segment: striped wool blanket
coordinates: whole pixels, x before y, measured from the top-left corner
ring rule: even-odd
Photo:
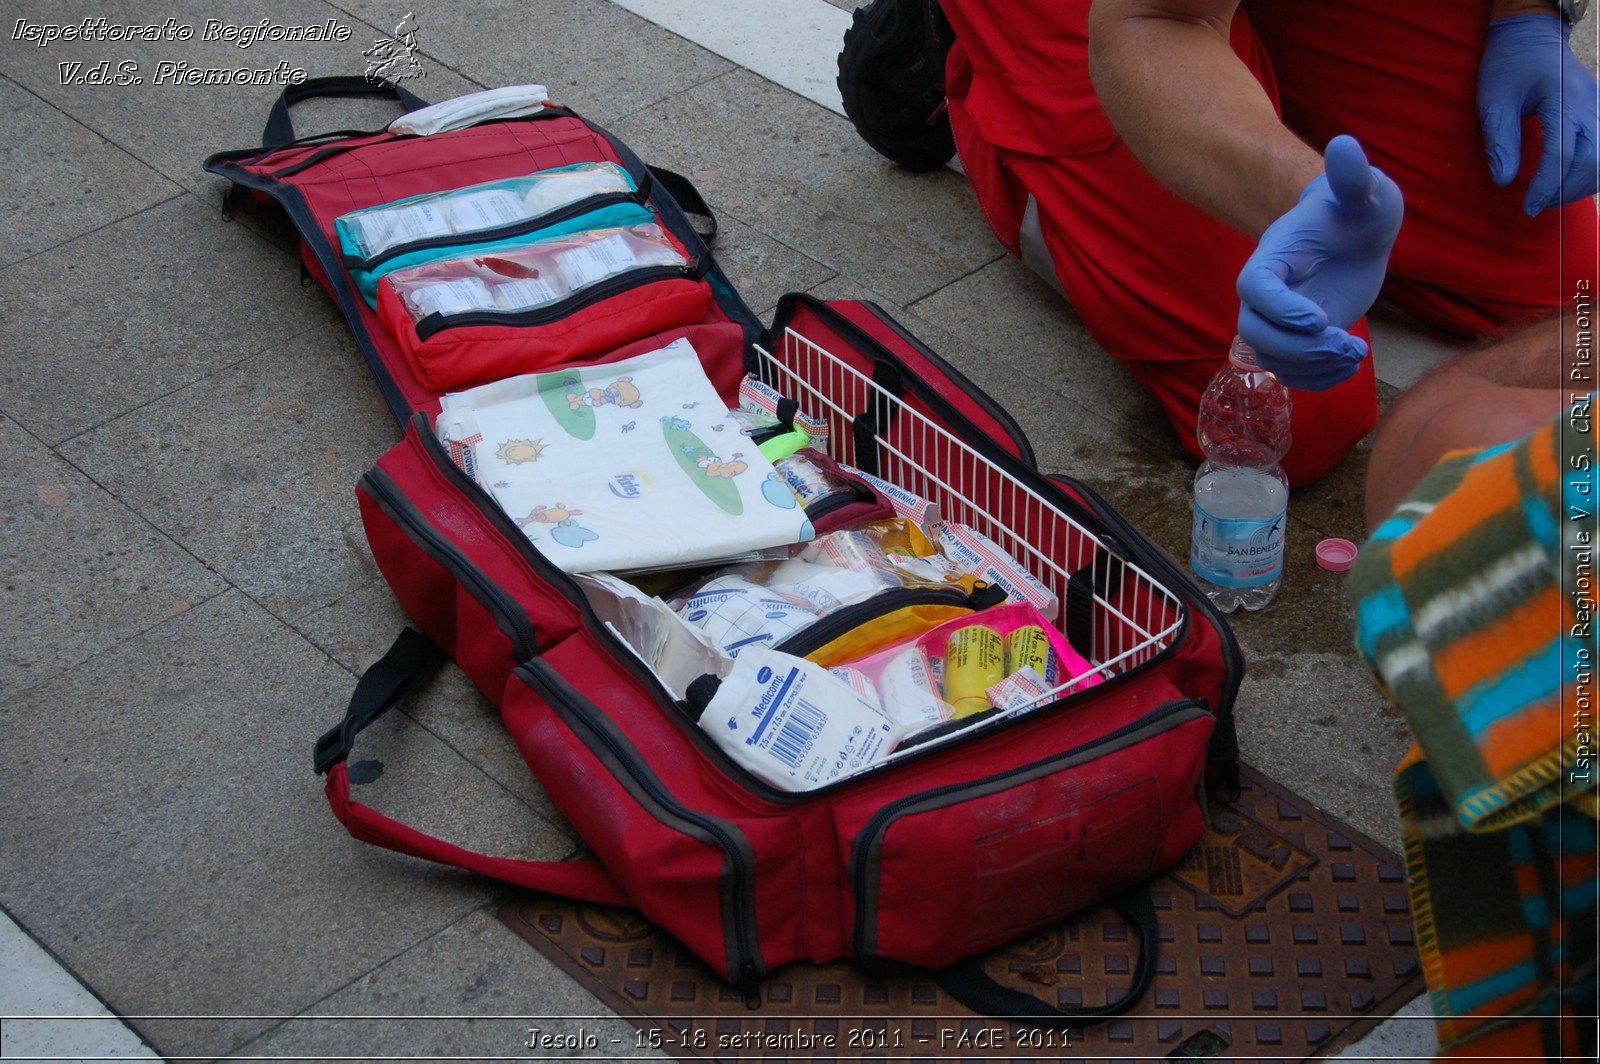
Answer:
[[[1360,649],[1411,726],[1416,742],[1397,770],[1395,792],[1403,826],[1418,939],[1444,1054],[1594,1059],[1597,904],[1596,792],[1593,771],[1595,720],[1594,437],[1581,420],[1566,415],[1517,442],[1447,455],[1368,541],[1351,576]]]

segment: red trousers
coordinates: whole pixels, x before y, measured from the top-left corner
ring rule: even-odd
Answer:
[[[1162,404],[1185,447],[1198,454],[1194,426],[1200,394],[1228,352],[1237,317],[1236,277],[1257,242],[1164,189],[1117,136],[1099,105],[1087,71],[1088,0],[942,0],[958,37],[946,68],[949,110],[964,167],[996,233],[1015,254],[1029,195],[1036,200],[1043,241],[1066,295],[1092,335]],[[1406,218],[1391,260],[1383,295],[1418,318],[1464,337],[1480,336],[1549,313],[1571,299],[1580,279],[1595,283],[1597,212],[1589,198],[1529,219],[1520,207],[1543,141],[1532,119],[1525,129],[1523,170],[1509,189],[1492,184],[1476,110],[1477,72],[1492,0],[1263,0],[1243,5],[1233,22],[1232,47],[1268,93],[1287,126],[1319,150],[1337,133],[1356,135],[1372,161],[1397,181],[1406,197]],[[1327,473],[1377,422],[1376,384],[1370,357],[1356,376],[1330,391],[1294,393],[1293,446],[1284,464],[1293,484],[1309,483]]]

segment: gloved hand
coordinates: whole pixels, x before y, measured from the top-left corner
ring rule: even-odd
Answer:
[[[1577,60],[1570,47],[1571,29],[1559,15],[1526,14],[1491,21],[1479,76],[1478,105],[1493,181],[1502,187],[1511,183],[1520,168],[1523,119],[1537,113],[1543,133],[1542,155],[1524,199],[1524,210],[1531,218],[1552,205],[1568,203],[1597,193],[1597,86],[1595,77]]]
[[[1237,289],[1242,301],[1238,322],[1238,334],[1256,350],[1258,361],[1291,388],[1323,391],[1352,376],[1369,350],[1365,341],[1345,331],[1371,307],[1383,283],[1390,251],[1401,226],[1404,202],[1398,185],[1369,162],[1356,139],[1343,134],[1330,142],[1325,154],[1325,173],[1308,184],[1297,204],[1263,232],[1257,248],[1239,275]]]

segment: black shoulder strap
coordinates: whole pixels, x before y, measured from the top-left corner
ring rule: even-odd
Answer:
[[[384,97],[397,101],[407,113],[423,108],[428,104],[404,88],[370,80],[362,76],[333,76],[308,79],[295,85],[286,86],[272,106],[262,137],[262,147],[275,148],[288,144],[296,139],[289,111],[294,104],[311,98],[324,97],[354,98],[368,96]]]
[[[1034,1026],[1056,1028],[1087,1026],[1125,1013],[1137,1005],[1144,996],[1154,978],[1159,944],[1154,905],[1147,886],[1143,884],[1111,900],[1111,904],[1140,934],[1140,952],[1129,989],[1120,997],[1101,1006],[1072,1009],[1062,1009],[1043,1002],[1029,993],[999,984],[983,970],[981,958],[974,958],[933,973],[932,978],[947,993],[962,1005],[982,1015],[1011,1020]]]
[[[334,765],[347,760],[357,734],[428,679],[447,660],[444,651],[425,635],[409,627],[404,630],[380,660],[367,669],[359,679],[343,720],[321,737],[316,744],[314,766],[317,775],[325,775]]]
[[[666,169],[653,166],[649,168],[655,182],[664,188],[688,217],[696,232],[708,247],[713,243],[718,231],[718,223],[711,209],[702,195],[688,177]]]

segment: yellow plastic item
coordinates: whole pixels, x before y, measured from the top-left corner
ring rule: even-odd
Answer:
[[[1000,682],[1005,677],[1005,650],[1003,637],[994,629],[982,624],[974,624],[962,628],[950,635],[945,651],[944,700],[952,706],[952,719],[958,719],[985,711],[992,705],[986,693],[988,688]]]
[[[914,605],[888,613],[854,629],[807,655],[807,660],[829,668],[841,663],[855,661],[880,649],[915,637],[946,621],[971,614],[972,610],[964,606]]]

